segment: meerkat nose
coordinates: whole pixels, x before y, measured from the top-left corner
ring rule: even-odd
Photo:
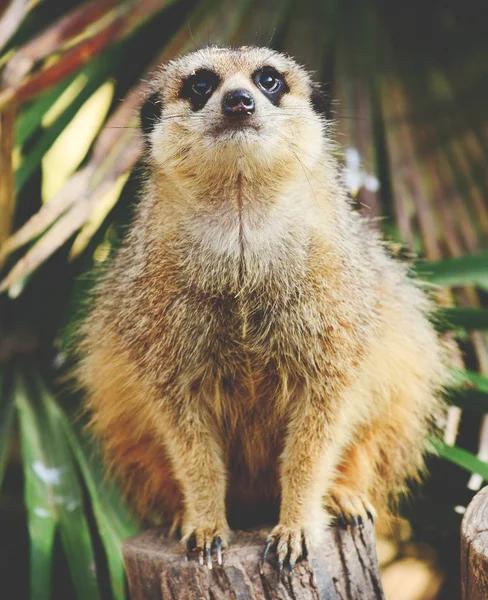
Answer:
[[[224,97],[222,103],[223,114],[229,117],[234,117],[250,115],[255,112],[255,103],[251,94],[247,91],[243,89],[238,89],[227,92]]]

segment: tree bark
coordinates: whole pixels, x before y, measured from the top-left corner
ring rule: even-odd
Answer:
[[[461,530],[461,576],[462,596],[463,600],[486,600],[488,596],[488,486],[479,491],[469,505],[462,521]]]
[[[168,540],[166,532],[160,529],[148,530],[126,541],[123,550],[131,600],[228,600],[384,600],[375,547],[374,526],[368,522],[365,526],[332,527],[327,530],[323,548],[312,560],[299,562],[291,576],[286,569],[278,576],[275,559],[271,557],[260,574],[259,563],[265,544],[268,531],[235,532],[230,546],[224,553],[223,566],[218,566],[214,558],[212,570],[198,564],[196,557],[186,561],[181,545],[177,542]]]

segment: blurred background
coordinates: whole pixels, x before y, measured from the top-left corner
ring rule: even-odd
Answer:
[[[136,113],[155,65],[178,54],[207,44],[266,45],[288,52],[309,68],[330,94],[336,138],[342,150],[343,180],[356,204],[393,243],[393,250],[431,284],[439,305],[438,327],[457,341],[463,355],[453,367],[461,387],[448,395],[451,406],[443,427],[444,437],[429,460],[430,475],[425,486],[413,493],[391,531],[378,530],[378,548],[387,600],[453,600],[459,598],[459,526],[467,504],[488,477],[488,373],[488,287],[488,15],[485,2],[356,0],[142,0],[77,2],[73,0],[0,0],[0,365],[0,579],[10,598],[105,600],[122,600],[126,593],[120,548],[123,540],[140,529],[114,484],[106,481],[96,447],[84,431],[79,396],[69,387],[70,344],[94,278],[91,270],[108,259],[130,221],[142,175],[138,162],[141,146]]]

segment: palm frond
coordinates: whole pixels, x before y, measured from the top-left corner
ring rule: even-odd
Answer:
[[[124,540],[136,534],[138,530],[134,517],[122,499],[119,489],[113,483],[107,480],[104,467],[93,441],[81,427],[78,423],[72,424],[63,413],[61,417],[65,432],[78,463],[88,490],[99,532],[106,553],[113,595],[116,600],[125,598],[125,578],[122,554],[122,544]]]
[[[31,594],[33,598],[50,598],[50,583],[51,561],[55,530],[59,526],[63,547],[66,554],[75,588],[79,597],[99,599],[99,592],[95,567],[96,563],[84,508],[81,490],[68,444],[53,400],[37,381],[29,387],[24,377],[17,376],[15,399],[19,415],[24,470],[26,485],[26,503],[31,544]]]

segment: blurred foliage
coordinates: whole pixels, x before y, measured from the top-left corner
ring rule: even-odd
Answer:
[[[422,493],[425,500],[406,510],[419,536],[438,543],[457,534],[459,513],[488,474],[488,359],[486,294],[488,290],[488,178],[485,166],[488,158],[488,55],[487,20],[484,2],[388,2],[384,0],[237,0],[231,4],[218,0],[100,0],[89,2],[49,0],[13,0],[0,4],[0,264],[3,268],[0,326],[0,514],[1,533],[0,566],[4,584],[11,579],[11,598],[125,598],[121,542],[139,528],[114,483],[106,481],[96,446],[83,429],[79,398],[65,384],[67,348],[92,280],[91,269],[107,259],[129,221],[140,178],[138,164],[141,148],[136,112],[157,63],[205,44],[265,44],[289,52],[325,82],[333,102],[337,140],[344,149],[344,181],[360,209],[393,240],[392,250],[417,259],[414,267],[434,288],[441,309],[437,321],[444,331],[453,330],[464,356],[455,367],[460,389],[451,393],[445,438],[435,449],[446,461],[432,458],[433,477]],[[474,473],[467,489],[467,472]]]

